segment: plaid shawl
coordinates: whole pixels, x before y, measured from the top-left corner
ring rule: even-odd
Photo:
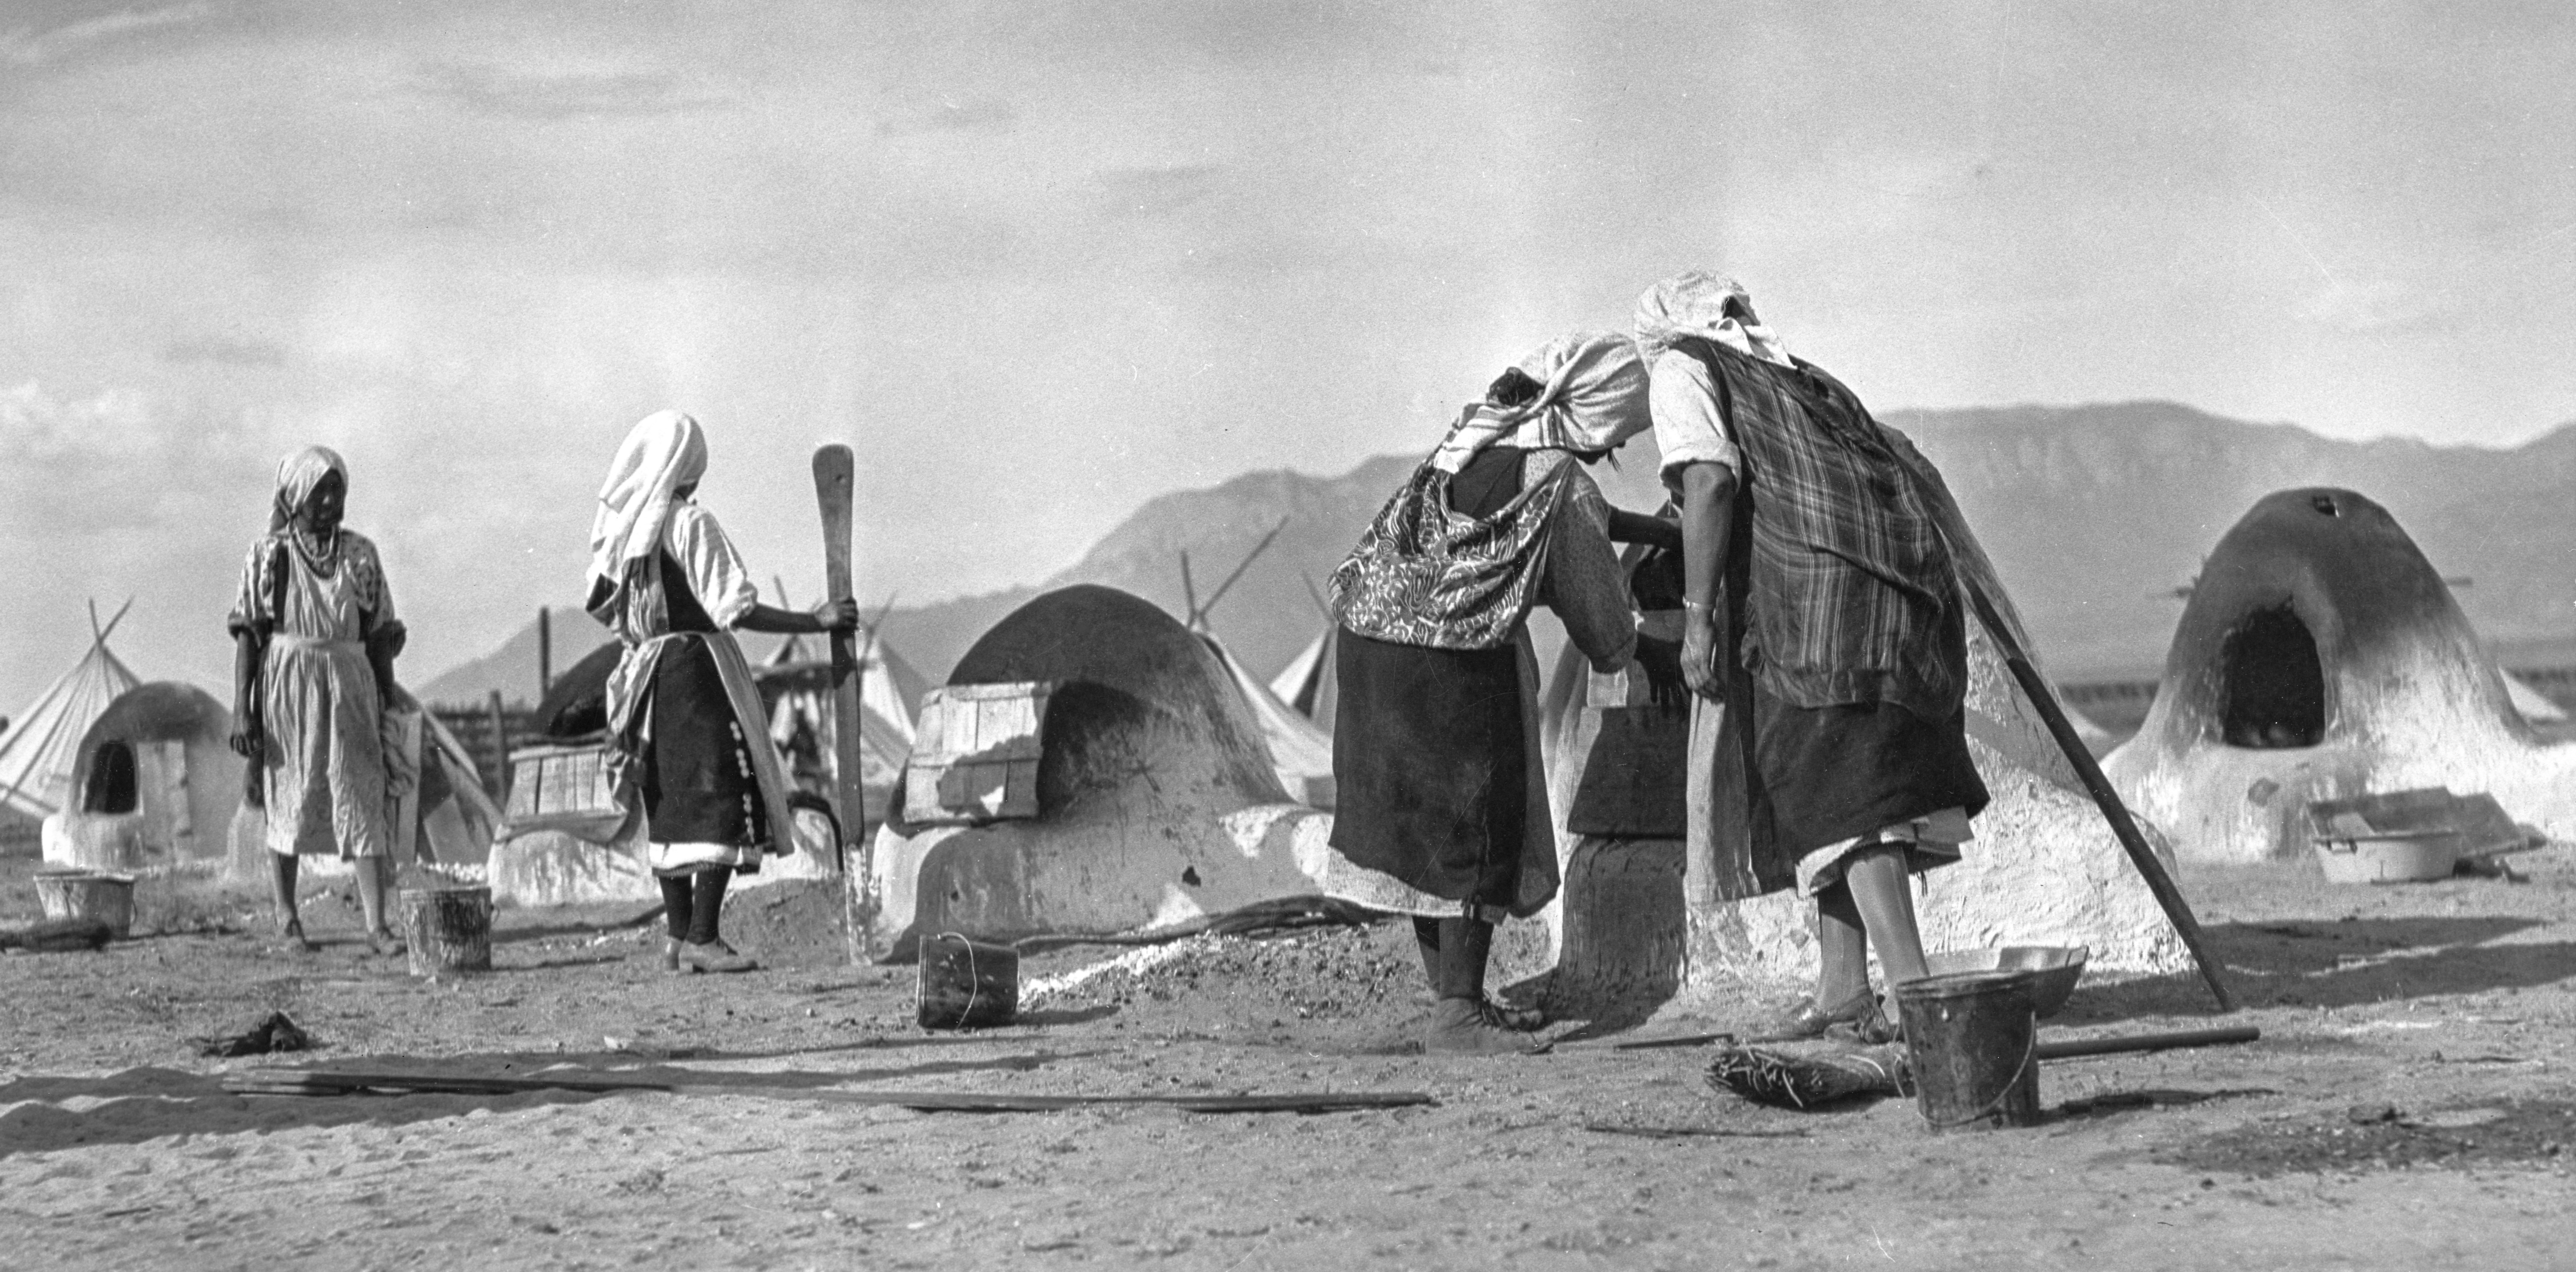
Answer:
[[[1740,498],[1750,501],[1749,577],[1743,660],[1771,694],[1800,708],[1891,701],[1930,721],[1946,720],[1959,709],[1965,689],[1964,634],[1953,567],[1932,508],[1907,464],[1903,439],[1882,429],[1845,385],[1800,359],[1793,370],[1753,358],[1705,339],[1687,338],[1672,345],[1707,365],[1743,461]]]

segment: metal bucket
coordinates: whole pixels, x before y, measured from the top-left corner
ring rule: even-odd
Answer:
[[[493,907],[489,888],[480,884],[402,890],[399,896],[409,969],[414,976],[429,977],[455,971],[488,971],[491,967],[490,927]]]
[[[1895,990],[1922,1117],[1932,1131],[2035,1125],[2039,1119],[2036,1014],[2032,1000],[2036,974],[2024,971],[1992,971],[1933,976],[1899,984]]]
[[[922,1029],[947,1030],[996,1027],[1010,1024],[1017,1017],[1019,953],[1011,947],[974,941],[951,931],[920,940],[916,1016]]]
[[[116,938],[128,937],[132,921],[134,876],[87,870],[39,871],[34,880],[44,915],[50,919],[78,919],[102,922]]]

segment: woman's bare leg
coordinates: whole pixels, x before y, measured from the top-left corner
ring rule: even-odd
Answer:
[[[1868,944],[1875,950],[1888,980],[1890,1006],[1889,1019],[1894,1020],[1893,992],[1896,985],[1925,976],[1928,971],[1912,901],[1906,851],[1902,845],[1883,845],[1858,851],[1846,861],[1844,876],[1851,898],[1865,925]]]
[[[273,900],[282,930],[300,929],[297,898],[298,862],[295,855],[268,853],[272,866],[271,879]]]
[[[1816,894],[1816,906],[1820,963],[1815,1002],[1818,1011],[1831,1011],[1868,991],[1866,932],[1850,886],[1840,881]]]
[[[387,877],[390,873],[390,859],[386,857],[365,857],[356,859],[354,872],[367,931],[370,936],[391,935],[386,918]]]

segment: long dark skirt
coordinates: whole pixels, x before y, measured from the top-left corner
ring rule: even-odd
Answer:
[[[652,839],[664,843],[703,843],[750,846],[767,842],[768,834],[761,798],[739,723],[735,719],[716,664],[702,640],[678,641],[659,658],[652,690],[652,736],[639,781]]]
[[[1954,806],[1974,816],[1990,799],[1967,748],[1963,712],[1936,724],[1890,703],[1801,708],[1783,702],[1756,685],[1754,693],[1754,762],[1761,781],[1771,823],[1769,877],[1793,876],[1796,861],[1815,849]]]
[[[1517,648],[1455,652],[1383,642],[1342,631],[1335,643],[1338,684],[1334,756],[1337,808],[1331,843],[1345,858],[1434,896],[1490,906],[1511,906],[1526,832],[1527,770]]]

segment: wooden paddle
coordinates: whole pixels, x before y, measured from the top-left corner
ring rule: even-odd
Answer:
[[[2196,917],[2140,831],[2114,788],[2075,731],[1984,587],[1971,578],[1966,589],[1979,619],[2004,656],[2014,678],[2102,812],[2110,827],[2164,912],[2177,929],[2222,1012],[2232,1012],[2236,1006],[2215,961],[2208,952]]]
[[[850,946],[855,957],[866,948],[873,916],[867,843],[862,836],[865,814],[861,776],[862,712],[858,660],[850,631],[830,634],[835,734],[835,772],[840,838],[835,859],[844,877]],[[814,452],[812,470],[824,537],[827,600],[852,598],[852,516],[854,457],[848,445],[828,444]]]

